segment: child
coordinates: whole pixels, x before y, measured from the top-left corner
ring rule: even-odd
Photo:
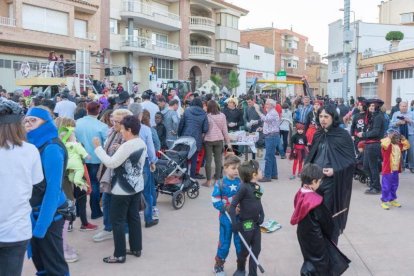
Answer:
[[[401,204],[396,201],[396,193],[399,183],[399,174],[401,171],[401,162],[402,152],[410,148],[410,145],[406,138],[402,135],[396,130],[388,130],[388,137],[381,139],[381,149],[383,162],[382,171],[382,190],[381,207],[385,210],[389,210],[391,206],[396,207],[401,207]]]
[[[261,250],[261,235],[260,226],[264,220],[264,214],[263,207],[261,203],[261,199],[263,192],[259,184],[257,184],[258,180],[262,179],[262,171],[259,167],[259,163],[255,160],[251,160],[243,162],[238,170],[242,183],[238,192],[233,198],[231,205],[229,207],[229,211],[231,218],[233,232],[238,232],[243,236],[256,258],[258,258]],[[243,245],[241,251],[237,258],[237,271],[232,275],[237,276],[245,276],[245,269],[246,259],[249,254],[248,250]],[[253,276],[257,275],[257,265],[250,256],[249,265],[249,275]],[[239,204],[240,211],[238,220],[236,217],[236,209]]]
[[[229,252],[232,235],[234,234],[234,243],[237,255],[240,254],[241,248],[241,242],[239,236],[235,233],[233,233],[231,223],[225,213],[226,210],[231,203],[233,196],[236,194],[240,187],[240,179],[238,176],[238,168],[240,164],[240,159],[232,153],[225,156],[224,165],[224,177],[222,181],[216,181],[212,195],[212,201],[215,208],[220,211],[219,217],[220,227],[219,242],[217,252],[215,259],[216,263],[214,269],[216,275],[224,275],[224,264]]]
[[[155,116],[155,121],[156,125],[155,128],[157,132],[160,141],[161,147],[161,151],[164,151],[169,148],[168,147],[166,143],[166,129],[163,123],[163,115],[161,112],[157,112]]]
[[[298,225],[297,230],[297,235],[304,261],[299,275],[339,275],[343,273],[348,266],[349,261],[336,247],[331,241],[333,230],[333,221],[332,216],[323,203],[323,197],[316,192],[320,185],[322,177],[324,176],[322,168],[314,164],[309,164],[304,167],[301,176],[302,186],[295,195],[294,204],[295,209],[290,221],[292,225]]]
[[[298,176],[300,175],[305,157],[307,149],[306,147],[307,143],[307,139],[305,134],[304,133],[304,125],[297,122],[296,127],[297,133],[292,136],[291,139],[291,144],[293,149],[290,155],[289,159],[294,160],[293,166],[292,169],[292,175],[290,178],[291,180],[295,179],[296,175],[296,171],[298,168]]]

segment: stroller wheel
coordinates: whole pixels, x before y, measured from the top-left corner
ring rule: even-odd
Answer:
[[[185,195],[181,190],[177,190],[179,191],[174,192],[172,199],[172,204],[174,208],[175,209],[177,210],[182,208],[185,202]]]
[[[198,182],[193,182],[191,187],[188,189],[186,193],[189,198],[194,199],[198,197],[199,195],[199,187],[200,189]]]

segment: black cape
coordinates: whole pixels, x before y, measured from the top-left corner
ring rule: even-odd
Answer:
[[[347,210],[334,218],[334,224],[337,231],[341,233],[345,228],[347,220],[352,190],[353,175],[356,163],[355,152],[352,139],[348,132],[344,129],[337,127],[331,127],[327,129],[319,129],[315,134],[313,143],[305,163],[314,163],[322,154],[326,155],[334,172],[333,177],[324,178],[318,192],[322,194],[324,198],[324,203],[333,215],[347,208]],[[325,149],[321,151],[321,146]]]

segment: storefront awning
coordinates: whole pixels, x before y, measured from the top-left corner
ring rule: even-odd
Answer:
[[[358,79],[357,83],[359,84],[366,83],[372,83],[376,82],[377,78],[378,77],[372,77],[368,78],[364,78]]]

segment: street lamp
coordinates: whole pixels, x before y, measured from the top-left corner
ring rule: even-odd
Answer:
[[[343,41],[343,65],[345,66],[345,70],[344,74],[342,78],[342,97],[346,102],[348,98],[348,89],[349,69],[349,65],[350,47],[350,43],[353,39],[351,34],[350,31],[350,18],[349,20],[350,14],[350,0],[344,0],[344,8],[342,9],[344,12],[344,18]]]

